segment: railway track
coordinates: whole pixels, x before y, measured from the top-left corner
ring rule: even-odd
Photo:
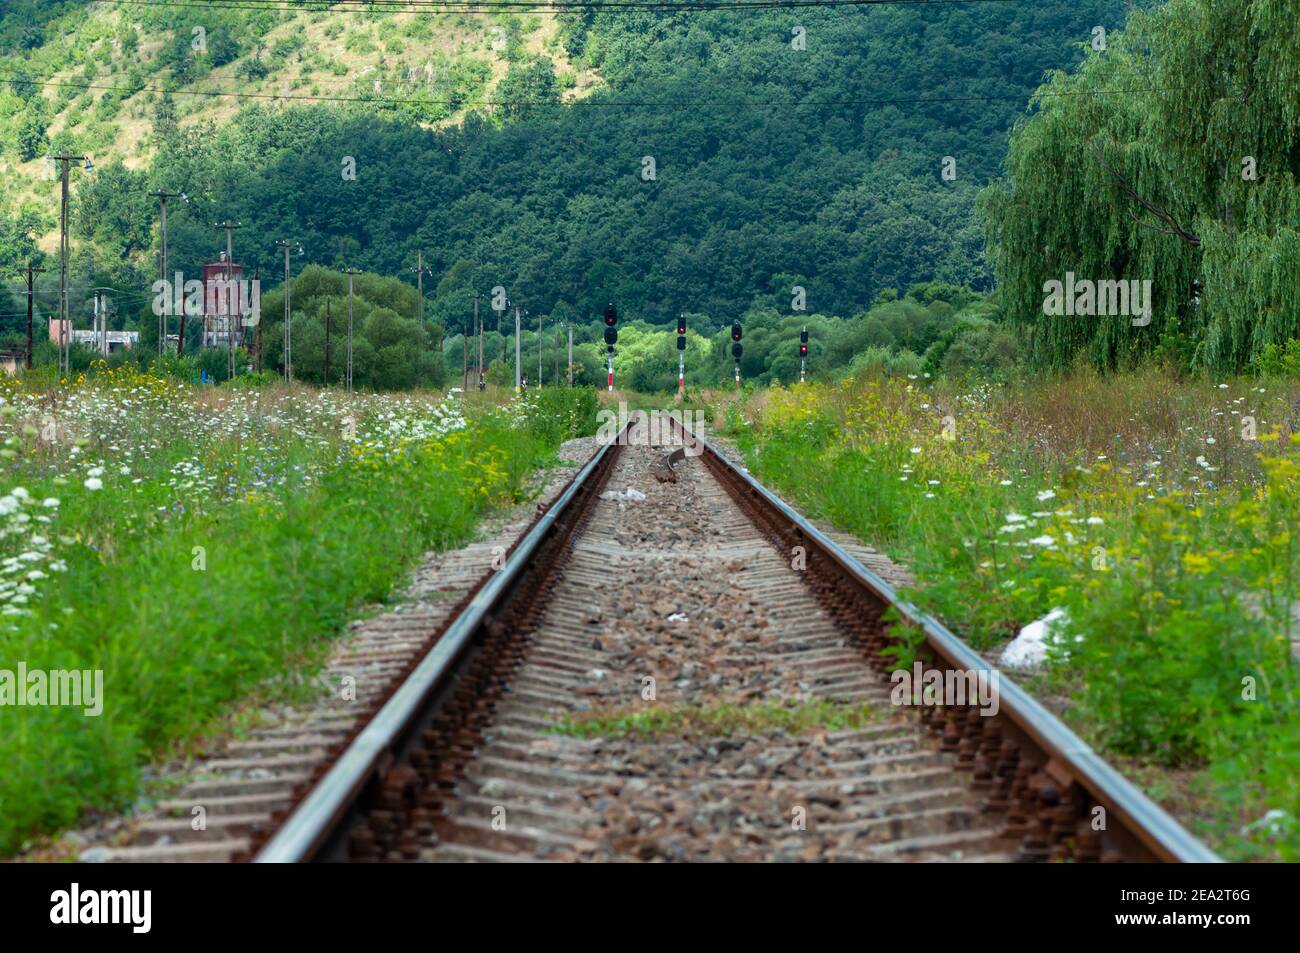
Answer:
[[[861,557],[822,533],[701,440],[701,452],[665,470],[666,447],[640,446],[635,438],[602,447],[494,570],[441,619],[427,650],[396,689],[374,701],[374,716],[342,738],[265,824],[252,824],[246,857],[260,861],[650,861],[654,860],[1201,861],[1218,859],[1014,684],[1001,679],[996,715],[984,703],[896,705],[891,697],[888,608],[922,632],[921,671],[987,672],[987,663],[937,623],[913,610]]]

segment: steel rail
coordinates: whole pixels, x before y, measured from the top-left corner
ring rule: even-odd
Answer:
[[[254,856],[253,863],[290,863],[310,861],[331,836],[334,827],[357,801],[385,758],[396,748],[403,734],[450,674],[495,605],[508,596],[515,583],[528,571],[530,562],[547,537],[558,518],[570,507],[615,444],[604,443],[511,552],[502,568],[491,576],[403,682]]]
[[[1221,858],[1098,755],[1096,751],[1031,696],[999,671],[1000,709],[1043,752],[1066,766],[1076,781],[1129,830],[1157,859],[1173,862],[1222,862]],[[791,523],[792,527],[818,547],[842,569],[886,605],[892,606],[911,624],[921,629],[930,648],[954,668],[969,671],[987,671],[993,667],[938,621],[901,596],[893,586],[865,566],[781,499],[711,445],[706,439],[687,430],[688,435],[766,505]]]
[[[262,846],[252,861],[260,864],[311,861],[326,844],[409,729],[456,668],[477,632],[489,621],[491,611],[510,596],[561,517],[571,507],[618,442],[634,431],[639,414],[617,440],[603,445],[510,553],[504,566],[481,586],[411,673]],[[1012,681],[999,673],[999,710],[1047,759],[1060,765],[1157,860],[1181,862],[1221,862],[1219,857],[1112,767],[1055,716]],[[921,629],[930,651],[957,670],[986,671],[993,667],[933,617],[923,612],[744,469],[734,464],[705,438],[674,422],[730,479],[827,557],[882,606],[893,606],[905,621]]]

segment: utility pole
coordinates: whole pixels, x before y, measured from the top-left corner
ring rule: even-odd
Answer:
[[[420,324],[421,330],[423,333],[424,311],[423,282],[423,278],[425,270],[423,265],[422,250],[417,252],[417,277],[418,301],[418,312],[417,316]]]
[[[229,312],[227,316],[228,378],[233,379],[235,375],[235,363],[234,346],[236,314],[242,306],[242,294],[234,290],[235,300],[231,301],[233,273],[233,230],[244,227],[239,223],[235,223],[228,220],[213,226],[226,232],[226,290],[224,299]],[[218,315],[222,308],[218,307]]]
[[[180,197],[188,202],[188,197],[183,193],[176,193],[163,189],[147,194],[160,200],[160,220],[161,232],[160,255],[160,272],[165,291],[169,280],[168,269],[167,242],[167,214],[169,198]],[[166,303],[159,317],[159,357],[164,354],[168,315],[175,298],[175,293],[167,293]]]
[[[543,380],[543,315],[539,313],[538,320],[538,347],[539,369],[537,384],[538,389],[541,389]]]
[[[72,162],[84,162],[84,171],[93,172],[94,168],[90,158],[83,156],[57,155],[50,157],[61,164],[60,254],[60,321],[59,344],[59,373],[66,373],[70,372],[70,358],[71,326],[68,295],[68,278],[70,242],[68,214],[70,166]]]
[[[256,328],[256,361],[255,366],[256,372],[260,374],[263,369],[263,337],[262,335],[263,323],[259,318]],[[255,270],[254,280],[260,288],[260,269]],[[259,292],[259,303],[260,301],[260,290]]]
[[[484,372],[484,327],[486,319],[478,318],[478,389],[482,390],[486,386],[487,378]],[[478,299],[481,295],[474,291],[474,313],[478,314]]]
[[[353,286],[354,276],[360,274],[359,270],[349,268],[345,273],[348,277],[348,314],[346,360],[346,389],[350,394],[353,389]]]
[[[116,289],[102,287],[94,288],[94,329],[97,347],[103,357],[109,354],[108,336],[108,303],[106,294]]]
[[[521,325],[520,307],[516,302],[515,309],[515,388],[516,394],[522,393],[521,372],[521,345],[520,341]]]
[[[182,298],[178,328],[178,336],[177,357],[180,358],[183,354],[185,342],[186,318],[187,304],[184,298]]]
[[[279,247],[283,247],[285,264],[284,277],[284,340],[283,344],[285,377],[286,383],[291,383],[292,377],[291,304],[290,259],[290,252],[294,240],[277,240],[275,244]]]
[[[506,346],[505,337],[500,334],[500,328],[505,314],[511,303],[507,298],[499,311],[494,308],[496,315],[496,321],[494,325],[498,338],[500,352],[499,359],[500,363],[505,364],[506,360]]]
[[[46,272],[44,268],[36,268],[29,262],[27,269],[27,342],[26,369],[31,370],[33,366],[33,317],[34,295],[34,274]]]
[[[323,377],[323,386],[328,387],[329,381],[330,335],[331,321],[331,300],[328,296],[326,301],[325,324],[324,358]]]
[[[476,386],[483,377],[483,369],[482,365],[483,357],[482,334],[479,311],[479,302],[481,295],[477,292],[474,293],[474,314],[473,318],[475,331],[477,338],[477,352],[476,371],[477,375]]]
[[[568,386],[572,389],[573,383],[573,327],[571,321],[567,326],[568,336],[568,356],[567,379]]]
[[[462,341],[463,363],[463,383],[462,392],[467,391],[468,385],[468,338],[469,332],[468,328],[463,328]]]

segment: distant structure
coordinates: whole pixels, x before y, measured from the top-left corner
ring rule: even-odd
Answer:
[[[101,329],[74,330],[70,331],[70,341],[74,344],[84,345],[98,351],[105,356],[118,350],[132,348],[139,343],[139,331],[116,331]],[[61,339],[60,330],[64,322],[53,317],[49,322],[49,341],[57,344]]]
[[[222,251],[219,261],[203,265],[204,306],[203,327],[201,347],[238,348],[241,344],[244,330],[243,297],[239,290],[242,286],[243,268],[241,264],[231,263],[227,272],[226,254]]]
[[[0,351],[0,367],[6,375],[12,376],[16,375],[20,367],[25,367],[26,359],[26,348],[21,349],[12,349]]]

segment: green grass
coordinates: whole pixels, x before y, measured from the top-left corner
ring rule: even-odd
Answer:
[[[911,597],[980,649],[994,649],[1054,607],[1066,609],[1070,622],[1053,651],[1055,663],[1034,681],[1036,688],[1070,700],[1066,720],[1103,751],[1190,777],[1192,826],[1235,859],[1300,859],[1300,687],[1291,648],[1291,606],[1300,600],[1300,439],[1286,422],[1295,395],[1285,386],[1260,387],[1258,381],[1181,381],[1143,372],[1103,379],[1084,376],[967,393],[895,379],[866,378],[836,386],[762,392],[728,415],[754,474],[794,501],[908,564],[919,582]],[[1281,812],[1275,831],[1255,823],[1270,811]],[[1246,439],[1248,416],[1262,439]]]
[[[347,621],[365,606],[390,599],[424,552],[465,543],[484,513],[521,498],[531,471],[551,458],[559,440],[590,430],[595,418],[580,411],[595,395],[557,394],[522,418],[517,410],[486,413],[458,429],[431,436],[384,437],[395,406],[418,424],[435,406],[394,398],[358,399],[361,435],[352,445],[338,438],[336,418],[319,412],[320,400],[305,390],[277,405],[280,414],[306,413],[310,425],[291,432],[231,435],[223,430],[207,439],[162,439],[146,460],[132,454],[129,478],[107,465],[98,490],[85,487],[80,463],[41,458],[39,446],[9,460],[8,486],[20,481],[34,500],[56,495],[60,501],[47,533],[55,537],[49,561],[67,564],[40,579],[23,615],[6,616],[0,630],[0,668],[103,670],[105,703],[98,718],[69,707],[0,707],[0,853],[18,850],[30,837],[76,823],[86,809],[109,810],[126,806],[141,790],[141,769],[151,758],[197,736],[234,702],[257,703],[301,693],[301,677],[314,671]],[[105,433],[121,460],[128,445],[143,454],[157,433],[128,434],[141,424],[124,415],[123,431]],[[175,485],[177,461],[204,465],[196,487]],[[108,463],[109,447],[83,439],[83,456]],[[113,407],[140,383],[112,392],[101,406]],[[273,477],[258,488],[249,483],[253,476]],[[213,399],[195,388],[195,401]],[[168,401],[190,392],[168,391]]]
[[[599,712],[566,718],[551,729],[556,733],[581,738],[606,737],[632,737],[646,739],[668,736],[705,737],[754,734],[777,730],[796,734],[815,729],[835,731],[859,728],[874,721],[878,715],[868,706],[847,705],[827,701],[800,703],[788,702],[706,706],[695,705],[653,706],[629,710]]]

